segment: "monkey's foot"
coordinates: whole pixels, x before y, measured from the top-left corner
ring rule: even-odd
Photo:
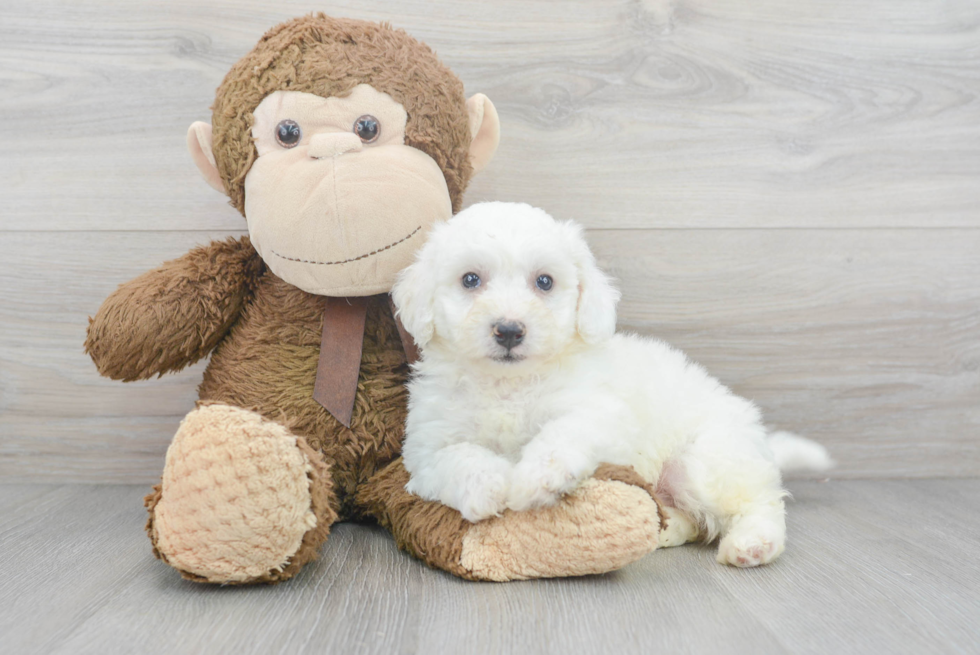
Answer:
[[[662,519],[660,508],[650,489],[632,469],[605,465],[594,476],[553,506],[522,512],[505,512],[502,516],[475,524],[463,537],[460,564],[474,579],[500,581],[535,578],[578,576],[613,571],[637,560],[657,548]]]
[[[150,516],[146,527],[158,557],[180,571],[183,576],[197,581],[230,584],[277,582],[293,576],[305,563],[313,559],[337,516],[332,504],[332,486],[327,466],[320,455],[284,427],[245,409],[219,404],[201,406],[185,416],[168,450],[162,481],[145,500]]]
[[[422,499],[404,490],[410,477],[399,458],[374,476],[360,491],[357,499],[363,510],[391,530],[399,546],[430,565],[467,579],[499,581],[606,573],[638,560],[657,547],[661,521],[660,508],[651,488],[630,468],[604,465],[586,482],[552,506],[519,512],[508,510],[501,515],[475,524],[463,518],[459,512],[440,503]]]

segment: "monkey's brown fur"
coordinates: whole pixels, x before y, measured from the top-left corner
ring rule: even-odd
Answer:
[[[90,325],[86,347],[102,374],[115,379],[144,379],[185,366],[203,356],[217,343],[199,391],[201,403],[218,402],[249,409],[287,427],[305,447],[317,452],[313,503],[330,507],[288,567],[254,581],[275,581],[288,578],[313,556],[335,520],[369,516],[355,504],[355,492],[399,455],[406,413],[408,365],[386,295],[370,298],[355,405],[349,430],[312,399],[322,331],[323,299],[291,286],[266,270],[246,237],[203,246],[120,287],[104,303]],[[462,520],[454,510],[429,502],[428,515],[446,515],[448,527]],[[155,544],[151,513],[160,495],[159,487],[146,500],[151,517],[147,528]],[[388,523],[383,508],[375,505],[370,514]],[[187,285],[195,285],[195,293],[184,293]],[[200,579],[192,573],[182,572],[189,579]],[[450,536],[435,534],[436,540]]]
[[[266,33],[254,49],[233,66],[218,89],[213,109],[213,152],[231,204],[244,214],[244,179],[256,156],[251,136],[252,113],[264,97],[277,90],[308,92],[324,97],[345,97],[357,84],[366,83],[402,104],[408,115],[404,143],[424,152],[434,159],[444,173],[455,214],[461,207],[463,193],[472,173],[468,157],[470,135],[462,83],[436,56],[430,48],[401,30],[364,21],[330,18],[321,13],[283,23]]]
[[[351,428],[346,428],[313,399],[322,330],[324,299],[301,290],[269,272],[246,236],[202,246],[121,286],[104,303],[90,324],[85,346],[102,374],[120,380],[138,380],[180,369],[214,351],[199,390],[202,405],[220,403],[252,411],[289,429],[307,461],[311,508],[317,520],[290,559],[245,582],[277,582],[289,578],[314,557],[335,520],[372,517],[393,532],[399,546],[428,563],[463,577],[477,577],[460,564],[464,536],[471,527],[455,510],[405,493],[407,477],[399,456],[406,414],[408,365],[386,295],[370,297]],[[334,19],[319,14],[283,23],[266,34],[255,48],[233,67],[219,88],[213,109],[213,153],[231,203],[244,213],[244,178],[257,155],[250,134],[253,110],[268,93],[282,89],[342,97],[358,84],[367,83],[400,102],[408,113],[405,143],[429,154],[443,170],[455,212],[473,170],[467,156],[471,137],[462,85],[428,48],[401,31],[361,21]],[[625,544],[609,541],[622,549],[621,563],[629,562],[656,546],[656,532]],[[164,499],[159,485],[146,499],[149,532],[157,557],[168,560],[158,548],[155,510]],[[228,582],[181,570],[183,576],[197,581]]]
[[[195,249],[179,259],[165,263],[120,287],[103,305],[94,319],[90,319],[89,331],[85,346],[101,374],[112,379],[130,381],[147,379],[164,373],[178,371],[207,355],[225,335],[238,318],[266,267],[247,239],[213,242],[206,247]]]

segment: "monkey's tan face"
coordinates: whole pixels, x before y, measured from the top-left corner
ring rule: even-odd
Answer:
[[[450,198],[443,173],[431,156],[405,144],[406,112],[399,102],[363,83],[345,98],[325,98],[307,93],[278,91],[266,97],[255,111],[252,133],[258,154],[245,179],[245,211],[252,243],[273,273],[309,293],[332,296],[367,295],[389,291],[399,271],[409,265],[432,224],[452,217]]]

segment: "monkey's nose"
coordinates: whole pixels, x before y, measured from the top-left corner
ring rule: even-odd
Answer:
[[[308,150],[309,156],[317,159],[335,157],[350,152],[359,152],[362,148],[362,142],[358,136],[349,132],[317,134],[311,138]]]
[[[520,344],[522,342],[526,332],[525,325],[522,323],[514,321],[498,321],[492,325],[492,331],[495,341],[509,350]]]

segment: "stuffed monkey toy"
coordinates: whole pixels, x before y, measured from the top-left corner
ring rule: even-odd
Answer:
[[[397,273],[411,261],[431,226],[458,211],[469,178],[488,163],[498,143],[498,118],[492,103],[481,93],[465,100],[462,83],[425,45],[391,26],[316,14],[275,26],[231,69],[216,92],[211,125],[196,122],[188,132],[189,151],[208,184],[227,195],[247,221],[249,237],[210,242],[119,287],[90,321],[86,347],[102,375],[129,382],[179,370],[211,353],[195,409],[184,418],[168,450],[161,482],[146,498],[149,534],[156,556],[193,581],[227,584],[274,583],[290,578],[313,558],[338,520],[375,520],[392,532],[399,546],[430,565],[468,579],[503,580],[608,572],[635,560],[657,547],[660,519],[651,489],[629,469],[607,466],[557,505],[471,524],[450,508],[415,497],[404,490],[408,477],[399,457],[406,410],[406,382],[415,348],[393,315],[388,293]]]

